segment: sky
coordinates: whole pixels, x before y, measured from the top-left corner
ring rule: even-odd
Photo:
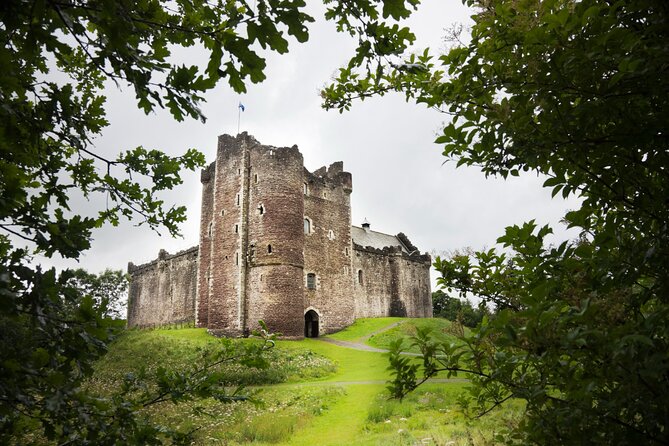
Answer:
[[[247,94],[239,95],[223,84],[208,93],[202,108],[208,118],[205,124],[192,120],[178,123],[163,109],[147,116],[137,109],[132,89],[107,85],[107,111],[110,124],[94,142],[96,151],[107,156],[142,145],[146,148],[158,148],[175,156],[193,147],[204,153],[208,163],[214,161],[218,134],[247,131],[261,143],[278,147],[297,145],[304,157],[305,167],[311,171],[337,161],[343,161],[345,170],[353,174],[353,191],[351,199],[353,225],[358,225],[367,218],[373,230],[394,234],[404,232],[421,251],[444,253],[465,247],[477,249],[492,247],[507,226],[534,219],[540,224],[551,224],[555,229],[554,242],[576,235],[567,232],[559,222],[566,210],[577,207],[576,200],[551,199],[550,190],[540,187],[545,179],[529,173],[507,180],[486,177],[475,167],[456,167],[446,161],[434,140],[447,116],[421,106],[406,102],[402,95],[390,95],[355,103],[350,112],[326,111],[321,108],[320,89],[330,81],[337,69],[348,61],[356,43],[348,36],[336,33],[334,25],[322,19],[323,6],[316,1],[309,12],[317,19],[310,27],[310,40],[304,45],[292,40],[288,55],[267,55],[266,81],[260,85],[249,84]],[[96,273],[108,268],[126,270],[128,261],[139,265],[155,259],[161,248],[173,253],[196,245],[198,241],[201,187],[198,173],[184,171],[182,175],[184,183],[163,197],[167,201],[187,206],[188,221],[182,226],[183,238],[171,238],[164,229],[161,234],[126,221],[117,227],[106,226],[95,233],[92,247],[77,263],[44,259],[46,265],[81,267]],[[408,24],[417,36],[415,51],[428,47],[437,50],[444,49],[444,29],[454,23],[469,24],[471,13],[458,0],[424,1]],[[174,52],[180,63],[206,63],[206,53],[192,48]],[[91,213],[105,205],[103,201],[74,199],[82,213]],[[238,123],[238,105],[241,101],[246,106]]]

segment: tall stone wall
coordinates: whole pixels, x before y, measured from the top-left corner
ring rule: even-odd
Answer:
[[[248,146],[249,158],[248,211],[246,219],[247,235],[246,253],[247,269],[243,278],[245,291],[246,325],[251,329],[257,327],[258,320],[263,320],[271,331],[281,334],[285,337],[303,337],[303,320],[304,298],[302,283],[304,260],[303,254],[304,236],[302,226],[304,211],[302,171],[303,159],[297,147],[280,147],[264,146],[255,141]]]
[[[301,229],[304,210],[302,194],[303,159],[297,147],[283,148],[262,145],[245,132],[235,137],[227,135],[220,136],[215,166],[203,172],[203,199],[200,237],[202,257],[198,271],[200,287],[198,306],[198,324],[222,334],[234,336],[245,335],[257,327],[259,319],[265,321],[270,329],[290,337],[302,336],[304,302],[302,284],[304,234]]]
[[[130,281],[128,301],[128,327],[146,327],[189,322],[194,322],[197,281],[197,268],[198,246],[172,255],[161,249],[158,259],[144,265],[136,266],[131,263],[127,266],[130,277]]]
[[[202,300],[206,300],[206,318],[197,319],[201,325],[233,336],[243,334],[245,328],[243,318],[244,313],[240,278],[244,261],[243,245],[244,201],[243,193],[246,180],[248,159],[245,155],[246,138],[241,135],[237,139],[226,134],[219,137],[214,173],[207,186],[203,188],[203,202],[207,199],[211,200],[210,213],[211,219],[208,221],[203,218],[201,222],[201,251],[210,253],[208,265],[203,256],[198,272],[200,283],[208,283],[206,296],[201,288]]]
[[[308,232],[305,236],[304,251],[305,263],[303,284],[306,301],[305,311],[314,310],[319,316],[319,333],[324,334],[341,329],[351,324],[354,320],[353,285],[351,259],[352,252],[351,237],[351,217],[350,196],[352,189],[352,178],[350,173],[343,171],[343,163],[337,162],[326,168],[324,167],[312,173],[304,169],[303,193],[304,197],[304,216],[308,223]],[[315,289],[309,289],[308,274],[315,274]]]
[[[397,274],[395,278],[395,282],[398,288],[397,296],[391,304],[391,312],[396,313],[399,315],[404,314],[408,317],[433,317],[430,277],[430,273],[431,261],[429,255],[415,256],[407,256],[405,255],[397,259]]]
[[[196,323],[198,327],[208,327],[208,305],[210,290],[211,266],[211,239],[213,234],[214,214],[214,188],[216,169],[216,163],[214,162],[201,172],[202,194],[199,246],[199,256],[197,280],[196,319]]]
[[[369,247],[362,247],[354,244],[353,264],[355,288],[355,317],[382,317],[386,316],[407,317],[432,317],[432,308],[429,273],[430,263],[430,256],[417,253],[409,255],[397,247],[389,247],[382,249],[376,249]]]

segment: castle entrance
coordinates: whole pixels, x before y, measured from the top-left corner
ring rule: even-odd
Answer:
[[[305,315],[305,337],[312,338],[318,337],[319,333],[319,317],[317,313],[313,310],[309,310]]]

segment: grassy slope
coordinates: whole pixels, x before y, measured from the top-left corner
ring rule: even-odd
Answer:
[[[403,321],[407,318],[391,317],[385,317],[383,318],[362,318],[357,320],[350,326],[345,329],[327,336],[334,339],[346,341],[357,341],[376,331],[384,328],[394,323]]]
[[[264,406],[256,407],[247,403],[224,405],[208,400],[176,406],[162,405],[149,413],[164,423],[185,428],[201,426],[196,444],[257,445],[378,445],[449,444],[453,446],[489,444],[491,435],[516,410],[512,407],[499,412],[497,416],[472,423],[465,419],[455,403],[457,395],[464,390],[465,383],[459,382],[423,386],[401,402],[389,401],[383,382],[389,378],[386,354],[354,350],[312,339],[300,341],[278,341],[277,348],[285,358],[328,358],[337,365],[336,369],[317,361],[315,378],[309,374],[293,375],[286,383],[262,387],[260,396],[265,402]],[[190,359],[197,348],[216,342],[205,330],[183,329],[129,333],[112,346],[110,353],[99,365],[95,385],[107,386],[120,371],[141,364],[150,368],[159,360],[177,366]],[[374,331],[397,322],[397,317],[377,320],[363,320],[333,336],[343,340],[358,341]],[[402,328],[416,325],[416,320],[409,319],[400,326],[374,336],[369,343],[383,347],[391,339],[412,332]],[[214,416],[192,416],[189,411],[197,405]],[[437,324],[442,329],[444,323],[421,320],[417,324]]]
[[[434,337],[440,340],[456,340],[453,336],[449,334],[449,329],[451,322],[445,319],[437,318],[426,318],[424,319],[406,319],[400,324],[388,330],[372,336],[366,341],[368,345],[379,348],[387,349],[391,342],[399,338],[405,339],[405,350],[415,352],[419,351],[414,347],[409,345],[408,338],[416,333],[416,328],[427,328],[431,330]]]

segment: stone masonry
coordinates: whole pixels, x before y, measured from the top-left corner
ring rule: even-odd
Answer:
[[[235,137],[226,134],[219,137],[216,161],[201,172],[202,202],[199,246],[173,255],[161,251],[158,259],[145,265],[127,267],[131,277],[128,311],[128,326],[135,327],[190,322],[220,335],[247,336],[263,319],[270,330],[289,338],[312,337],[342,329],[360,317],[404,316],[413,317],[432,317],[429,271],[431,261],[429,255],[420,253],[403,233],[395,236],[372,231],[367,223],[359,227],[351,225],[350,195],[352,191],[352,175],[344,171],[342,161],[312,172],[304,168],[302,155],[296,146],[279,148],[261,144],[245,132]]]

